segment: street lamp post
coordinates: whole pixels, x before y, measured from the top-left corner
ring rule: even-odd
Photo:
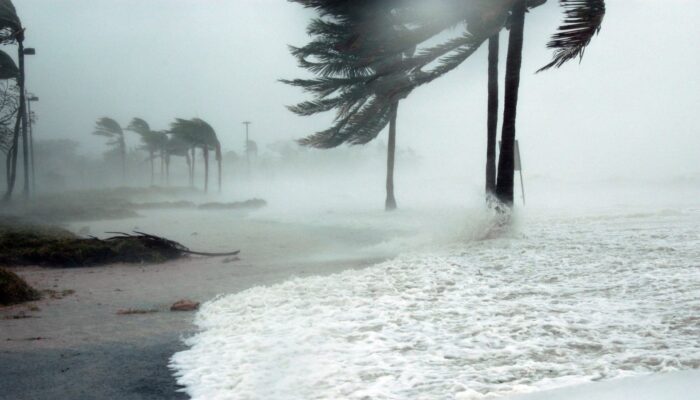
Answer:
[[[250,158],[249,137],[249,126],[253,123],[249,121],[245,121],[241,123],[246,126],[246,136],[245,149],[247,164],[247,172],[249,178],[250,176]]]
[[[27,101],[27,106],[29,118],[29,150],[31,163],[30,167],[31,171],[31,183],[32,191],[36,194],[35,175],[35,161],[33,145],[33,125],[31,107],[31,102],[39,101],[38,97],[32,94],[28,94]]]
[[[29,165],[29,156],[27,124],[27,111],[24,103],[26,100],[26,74],[24,58],[25,55],[35,55],[36,53],[35,48],[23,48],[23,40],[18,42],[19,46],[18,52],[19,56],[20,81],[21,127],[22,134],[23,156],[24,178],[24,186],[23,193],[26,198],[28,198],[30,194],[30,182],[29,178],[30,174]]]

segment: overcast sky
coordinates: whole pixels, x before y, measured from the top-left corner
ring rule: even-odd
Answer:
[[[253,121],[251,134],[262,146],[280,140],[299,138],[329,125],[332,115],[302,119],[283,107],[307,98],[299,89],[276,82],[280,79],[304,76],[287,49],[287,44],[302,45],[309,40],[304,31],[312,12],[283,0],[14,0],[27,31],[26,45],[37,49],[37,55],[27,59],[29,89],[40,97],[36,138],[69,138],[80,140],[85,151],[102,152],[103,139],[90,135],[95,119],[109,115],[125,125],[134,116],[145,118],[154,129],[165,129],[173,118],[201,117],[214,125],[225,150],[242,150],[245,120]],[[559,70],[534,74],[551,56],[544,46],[562,17],[556,1],[552,0],[528,15],[518,125],[525,170],[529,176],[541,175],[561,179],[599,178],[630,175],[685,176],[700,174],[700,130],[696,121],[700,105],[700,54],[696,41],[699,36],[700,2],[689,0],[609,0],[603,31],[592,43],[581,65],[572,62]],[[456,71],[413,93],[399,108],[398,144],[420,153],[426,168],[442,168],[446,171],[467,171],[477,178],[483,175],[486,110],[486,52],[484,47]],[[502,50],[506,49],[506,36],[502,35]]]

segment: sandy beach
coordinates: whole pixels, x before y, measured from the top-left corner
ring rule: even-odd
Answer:
[[[99,235],[108,230],[127,231],[136,228],[156,234],[169,235],[194,249],[213,251],[236,248],[242,251],[238,258],[194,257],[156,265],[114,265],[87,268],[65,269],[22,267],[12,269],[40,290],[50,290],[54,294],[36,302],[0,309],[0,399],[163,399],[186,398],[178,389],[167,365],[170,357],[183,348],[182,339],[192,333],[194,312],[169,312],[170,304],[183,298],[204,302],[222,294],[235,293],[254,286],[277,283],[294,276],[328,274],[351,268],[361,268],[383,260],[389,252],[358,253],[348,249],[371,245],[382,232],[360,234],[353,228],[302,226],[296,223],[277,223],[249,218],[242,212],[210,212],[188,213],[173,211],[153,211],[140,218],[72,224],[68,227],[77,230],[88,225],[92,234]],[[232,228],[222,231],[222,226],[209,224],[223,218],[230,220]],[[119,310],[149,310],[148,314],[118,315]],[[181,228],[176,232],[171,231],[174,225]],[[30,318],[15,318],[22,315]]]

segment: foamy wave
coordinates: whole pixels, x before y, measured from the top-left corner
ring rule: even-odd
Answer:
[[[348,271],[331,276],[296,279],[274,286],[255,288],[206,303],[196,318],[201,332],[187,341],[190,348],[171,358],[179,382],[194,399],[482,399],[582,382],[659,371],[700,368],[700,224],[700,212],[680,215],[663,215],[642,219],[554,219],[527,221],[527,231],[504,238],[470,242],[431,254],[409,255],[361,271]]]

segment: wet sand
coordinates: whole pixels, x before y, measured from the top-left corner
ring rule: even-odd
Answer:
[[[361,268],[383,260],[391,254],[358,252],[352,250],[372,245],[386,233],[361,231],[350,228],[311,226],[251,219],[241,214],[215,212],[188,214],[171,211],[153,213],[144,218],[99,222],[70,226],[75,230],[87,224],[93,234],[100,235],[105,230],[127,231],[136,228],[170,237],[198,250],[217,251],[234,248],[242,250],[239,259],[193,257],[157,265],[120,265],[75,269],[55,269],[35,267],[11,268],[39,290],[53,290],[58,295],[28,304],[0,309],[0,399],[168,399],[187,398],[178,389],[167,364],[170,356],[183,348],[182,339],[193,332],[193,312],[171,312],[168,307],[176,301],[185,298],[203,302],[222,294],[234,293],[255,286],[277,283],[294,276],[334,273],[349,268]],[[147,314],[119,315],[118,311],[129,309],[156,311]],[[231,224],[223,227],[215,222],[225,217]],[[32,318],[11,319],[21,313]]]

